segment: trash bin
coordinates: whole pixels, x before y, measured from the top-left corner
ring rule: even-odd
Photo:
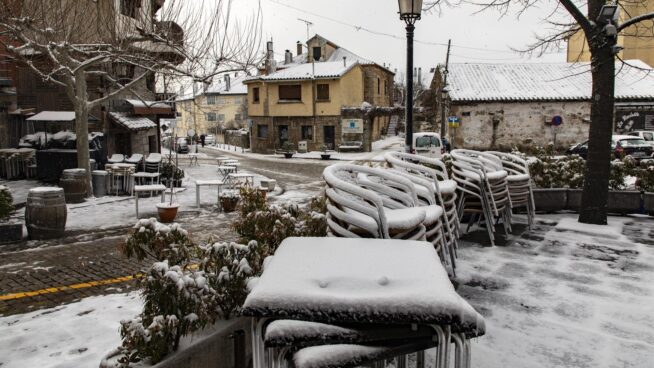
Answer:
[[[97,197],[104,197],[107,193],[107,188],[108,172],[101,170],[92,171],[92,181],[94,196]]]

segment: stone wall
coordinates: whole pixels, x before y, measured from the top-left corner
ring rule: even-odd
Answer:
[[[459,104],[455,102],[451,107],[449,115],[458,116],[461,120],[460,128],[449,132],[455,136],[454,144],[457,148],[480,149],[501,149],[505,150],[531,144],[544,145],[554,140],[553,131],[548,123],[554,115],[562,115],[564,123],[556,130],[556,144],[558,148],[566,148],[571,145],[587,139],[590,123],[590,104],[586,102],[527,102],[505,103],[500,102],[468,104]]]
[[[131,141],[132,147],[132,154],[137,153],[144,154],[142,155],[146,156],[150,153],[149,142],[149,137],[154,136],[156,142],[157,131],[156,133],[156,128],[152,128],[148,130],[142,130],[134,132],[133,133]]]
[[[288,139],[297,150],[298,141],[302,140],[301,135],[302,126],[311,126],[313,129],[313,139],[307,141],[309,151],[318,151],[325,142],[324,129],[325,126],[334,126],[334,138],[336,147],[340,143],[341,139],[341,116],[319,116],[315,117],[251,117],[253,123],[251,145],[252,152],[259,153],[274,153],[275,150],[281,148],[279,140],[279,126],[288,126]],[[264,138],[259,138],[258,133],[259,126],[268,126],[268,135]]]

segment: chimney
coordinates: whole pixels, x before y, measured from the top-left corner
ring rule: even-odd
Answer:
[[[230,83],[230,76],[231,75],[227,74],[224,76],[225,80],[225,85],[226,83],[225,89],[226,91],[230,91],[231,84]]]
[[[276,70],[276,64],[274,59],[273,42],[272,40],[267,42],[266,66],[267,75],[268,74],[274,73]]]
[[[234,74],[235,78],[238,78],[238,72],[235,72]]]
[[[419,84],[422,85],[421,74],[421,67],[419,67],[418,70],[417,79]]]
[[[301,41],[297,41],[296,47],[297,55],[301,55],[303,50],[303,45],[299,42]]]
[[[343,56],[343,66],[346,67],[347,67],[346,60],[346,56]]]
[[[288,64],[292,63],[293,59],[292,52],[291,54],[290,50],[285,50],[285,55],[284,64]]]

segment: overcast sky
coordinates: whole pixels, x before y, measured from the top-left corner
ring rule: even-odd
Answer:
[[[264,17],[263,27],[266,38],[273,39],[277,59],[283,59],[284,50],[289,49],[295,54],[295,45],[298,40],[304,42],[307,38],[306,25],[299,18],[312,22],[309,32],[311,36],[318,34],[351,51],[381,64],[390,63],[392,68],[405,69],[406,47],[404,24],[398,17],[398,2],[394,0],[261,0]],[[545,0],[537,2],[541,5],[517,19],[514,13],[503,17],[491,10],[480,14],[473,14],[479,9],[469,5],[457,8],[444,8],[440,14],[423,14],[422,19],[416,24],[415,65],[423,68],[423,73],[445,60],[447,40],[451,37],[453,45],[449,62],[483,62],[492,63],[515,62],[533,62],[534,60],[513,52],[511,48],[521,48],[533,40],[534,32],[542,31],[543,23],[541,17],[552,10],[552,1]],[[242,15],[250,12],[258,0],[234,0],[235,10]],[[550,61],[565,61],[565,52],[546,55],[541,60]]]

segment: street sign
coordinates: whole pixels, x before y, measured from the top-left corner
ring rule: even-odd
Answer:
[[[557,115],[552,118],[551,125],[554,126],[559,126],[563,124],[563,119],[562,117]]]
[[[448,123],[449,127],[456,128],[458,128],[460,124],[460,118],[457,116],[449,116],[448,119]]]
[[[187,136],[192,137],[196,136],[195,135],[195,131],[193,129],[189,129],[187,132]]]
[[[342,132],[343,134],[352,133],[359,134],[363,133],[363,119],[342,119]]]

